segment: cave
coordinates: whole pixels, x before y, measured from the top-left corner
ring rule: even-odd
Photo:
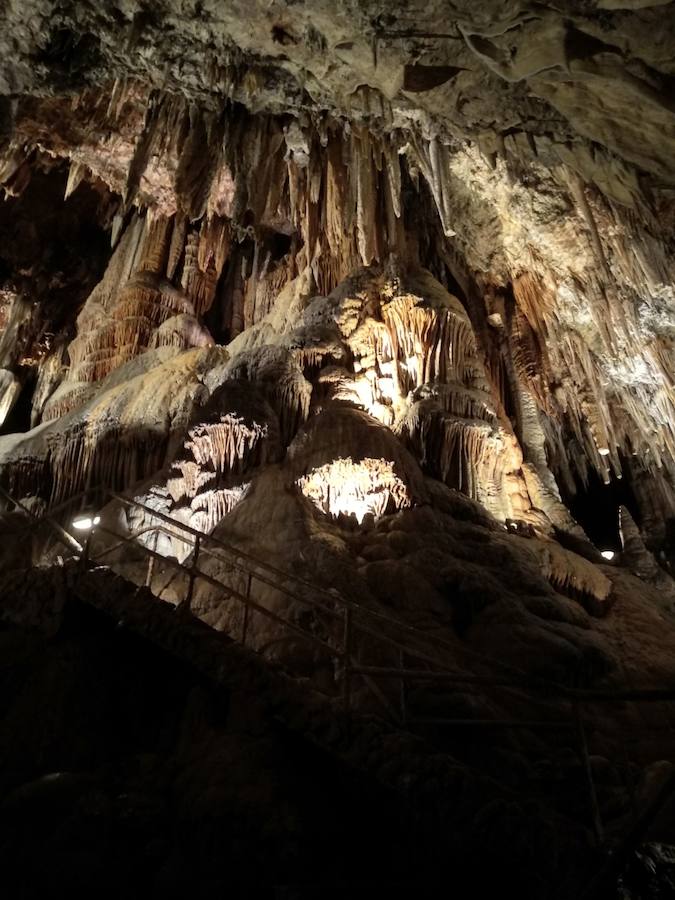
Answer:
[[[34,0],[5,4],[0,61],[0,859],[3,896],[310,898],[516,896],[529,900],[641,900],[675,895],[675,3],[664,0],[599,0],[427,3],[223,2]]]
[[[620,507],[626,508],[636,522],[640,523],[639,508],[628,478],[613,478],[606,482],[594,472],[590,472],[586,484],[578,484],[573,494],[565,498],[571,513],[597,548],[618,553],[622,550],[620,523]]]

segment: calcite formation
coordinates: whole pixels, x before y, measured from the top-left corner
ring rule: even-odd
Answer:
[[[661,607],[670,611],[675,511],[675,115],[671,96],[675,64],[675,16],[668,2],[572,2],[567,5],[482,2],[392,4],[339,2],[159,3],[30,0],[7,5],[0,57],[0,328],[0,482],[31,509],[57,510],[84,491],[119,489],[200,532],[228,535],[317,576],[312,539],[350,555],[356,593],[371,590],[374,568],[409,539],[354,541],[398,522],[406,535],[427,507],[449,559],[460,553],[444,515],[478,519],[510,566],[539,573],[534,597],[544,596],[568,625],[570,597],[596,614],[610,609],[615,584],[588,538],[596,529],[618,552],[620,506],[626,566],[646,585],[664,585]],[[208,620],[231,631],[237,624],[203,588],[195,603]],[[152,546],[163,555],[185,560],[191,549],[179,537],[166,535]],[[128,532],[145,529],[147,516],[113,509]],[[272,591],[265,601],[277,609],[288,601]]]

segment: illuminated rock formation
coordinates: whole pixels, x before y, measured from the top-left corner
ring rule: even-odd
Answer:
[[[225,531],[241,518],[244,540],[264,483],[278,499],[287,491],[304,529],[363,529],[441,501],[440,487],[460,492],[510,530],[547,584],[601,612],[611,607],[611,590],[584,529],[600,549],[619,551],[618,509],[630,507],[628,546],[620,558],[648,584],[670,584],[675,493],[674,269],[672,64],[670,22],[657,5],[572,4],[566,16],[550,5],[456,4],[451,14],[418,3],[402,13],[370,3],[354,8],[276,3],[271,13],[254,1],[244,20],[235,4],[196,9],[115,4],[105,10],[40,0],[8,11],[4,41],[13,43],[0,68],[1,130],[0,293],[0,480],[35,508],[54,507],[86,488],[125,488],[201,532]],[[275,552],[292,559],[292,535],[280,525]],[[164,551],[182,558],[187,549],[169,541]],[[629,110],[637,103],[643,112],[639,131]],[[126,516],[126,529],[145,525]]]
[[[134,603],[159,597],[181,608],[179,632],[190,636],[190,615],[252,649],[334,702],[343,690],[347,655],[326,652],[344,640],[344,601],[357,617],[376,614],[378,625],[349,648],[357,662],[374,652],[380,666],[437,664],[472,680],[518,673],[518,689],[491,698],[462,686],[411,689],[429,721],[445,703],[462,722],[570,712],[520,692],[521,683],[609,689],[674,682],[675,588],[675,4],[659,0],[574,0],[566,4],[456,0],[452,3],[290,2],[28,0],[4,4],[0,65],[0,484],[13,498],[0,501],[3,567],[30,551],[33,564],[60,564],[63,551],[38,527],[26,529],[30,513],[50,513],[67,527],[81,506],[100,523],[87,548],[140,589]],[[360,676],[352,702],[361,713],[405,703],[409,684],[376,686]],[[631,707],[596,717],[612,736],[593,750],[592,770],[609,746],[629,734],[642,742],[643,720]],[[525,732],[488,763],[511,772],[508,752],[558,748]],[[407,633],[410,645],[377,644],[392,617]],[[490,743],[450,737],[440,743],[468,756]],[[239,558],[274,567],[257,585]],[[111,489],[139,502],[130,508],[120,498],[100,500]],[[208,553],[208,534],[231,554]],[[240,599],[253,590],[256,607],[245,613]],[[173,520],[157,531],[157,512]],[[642,743],[635,758],[654,758]]]

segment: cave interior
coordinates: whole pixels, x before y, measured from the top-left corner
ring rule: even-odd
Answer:
[[[0,870],[9,896],[355,898],[458,895],[635,900],[675,896],[675,6],[667,0],[453,0],[385,4],[380,0],[109,0],[6,0],[0,45]]]

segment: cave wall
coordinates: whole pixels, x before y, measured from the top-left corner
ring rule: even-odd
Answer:
[[[170,464],[192,410],[181,412],[181,427],[156,427],[152,400],[124,413],[95,399],[100,390],[151,370],[154,351],[161,359],[214,344],[230,346],[224,378],[239,377],[253,344],[287,350],[291,360],[274,362],[293,396],[280,426],[282,454],[301,423],[328,398],[362,409],[395,432],[431,474],[479,499],[498,515],[575,530],[565,506],[597,484],[627,483],[633,512],[652,546],[664,550],[675,511],[673,421],[673,142],[671,20],[660,4],[571,4],[565,15],[549,6],[458,4],[449,22],[437,7],[385,11],[376,4],[299,7],[278,3],[267,16],[255,5],[112,5],[101,11],[82,4],[35,3],[8,11],[3,87],[3,159],[0,176],[6,199],[2,407],[9,432],[43,424],[39,434],[4,440],[2,476],[14,491],[53,502],[104,476],[121,488]],[[346,326],[328,335],[326,321],[305,321],[313,299],[351,290],[363,267],[373,272],[378,286],[356,290],[362,332],[345,342]],[[40,243],[40,234],[15,228],[33,208],[46,244],[54,232],[60,239],[41,255],[42,281],[21,261],[27,243]],[[89,466],[86,444],[97,443],[98,422],[118,437],[114,460]],[[420,280],[424,269],[436,279],[416,287],[415,313],[393,323],[401,283]],[[111,251],[65,231],[69,214],[109,233]],[[72,251],[84,270],[66,303],[56,273],[73,268]],[[458,312],[439,314],[436,296],[444,287]],[[459,347],[472,356],[471,371],[455,364]],[[576,502],[577,513],[594,525],[591,503]],[[338,389],[333,366],[346,368],[349,386]],[[53,489],[54,472],[66,459],[63,488]],[[92,290],[107,255],[108,269]],[[639,130],[629,112],[640,108]]]

